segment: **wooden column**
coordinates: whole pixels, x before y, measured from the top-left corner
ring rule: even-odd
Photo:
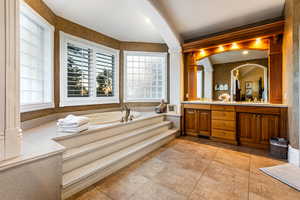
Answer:
[[[187,53],[189,54],[185,54],[185,59],[184,68],[185,66],[184,72],[185,70],[184,81],[185,85],[184,92],[185,97],[183,98],[186,100],[192,100],[196,99],[197,95],[197,89],[196,91],[197,81],[197,71],[198,67],[196,64],[196,59],[193,53]]]
[[[269,59],[269,97],[270,103],[282,103],[282,35],[277,35],[275,36],[270,38]]]

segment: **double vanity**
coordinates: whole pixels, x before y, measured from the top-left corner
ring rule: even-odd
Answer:
[[[182,135],[204,136],[213,140],[238,145],[250,146],[256,148],[267,149],[269,146],[269,139],[272,137],[278,137],[287,138],[287,106],[280,104],[254,103],[242,102],[231,102],[209,101],[184,101],[182,104],[182,114],[183,118],[182,123]]]
[[[269,141],[271,137],[276,137],[287,138],[287,106],[283,105],[285,93],[282,82],[282,41],[284,29],[284,21],[280,20],[269,24],[263,24],[253,27],[249,27],[239,30],[230,32],[226,32],[183,44],[184,58],[184,75],[182,111],[182,134],[197,136],[204,136],[214,140],[237,145],[241,145],[265,149],[269,147]]]

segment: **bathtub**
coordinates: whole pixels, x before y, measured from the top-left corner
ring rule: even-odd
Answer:
[[[83,115],[82,116],[88,117],[90,120],[90,124],[93,125],[97,125],[108,124],[113,123],[120,122],[123,115],[124,117],[125,113],[124,111],[123,113],[120,111],[113,111],[115,112],[111,112],[95,113]],[[141,117],[141,113],[137,112],[132,112],[134,113],[130,113],[134,116],[134,119]]]

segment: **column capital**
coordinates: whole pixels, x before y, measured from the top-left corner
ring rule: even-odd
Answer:
[[[169,48],[168,53],[171,54],[181,54],[182,53],[182,49],[180,48]]]

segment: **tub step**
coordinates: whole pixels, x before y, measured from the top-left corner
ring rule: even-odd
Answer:
[[[82,167],[78,168],[63,175],[63,182],[62,186],[63,190],[63,199],[67,198],[85,188],[97,182],[103,178],[120,169],[150,152],[158,148],[173,139],[178,131],[178,129],[170,129],[160,134],[147,139],[143,141],[130,146],[117,152],[113,153],[108,156],[102,158]]]
[[[65,152],[63,156],[63,173],[70,171],[77,168],[94,161],[95,160],[122,149],[139,142],[148,138],[166,131],[170,128],[172,122],[165,121],[158,124],[135,130],[131,132],[125,133],[112,137],[85,145],[76,148],[70,149]]]
[[[121,134],[125,132],[130,132],[140,128],[142,128],[159,123],[160,123],[166,120],[164,120],[164,116],[160,115],[154,115],[154,116],[142,118],[142,117],[131,122],[127,123],[118,123],[113,125],[101,127],[100,128],[94,127],[92,127],[88,130],[81,133],[72,134],[67,136],[57,137],[55,139],[58,143],[67,148],[67,149],[74,148],[91,143],[95,141],[101,140]]]
[[[124,134],[122,134],[105,139],[95,142],[84,145],[76,148],[72,148],[66,151],[63,156],[63,161],[65,161],[69,159],[71,159],[77,156],[93,151],[97,149],[103,148],[116,143],[144,133],[163,126],[169,125],[172,123],[168,121],[164,121],[163,123],[157,124],[144,128],[135,130],[135,131]]]

